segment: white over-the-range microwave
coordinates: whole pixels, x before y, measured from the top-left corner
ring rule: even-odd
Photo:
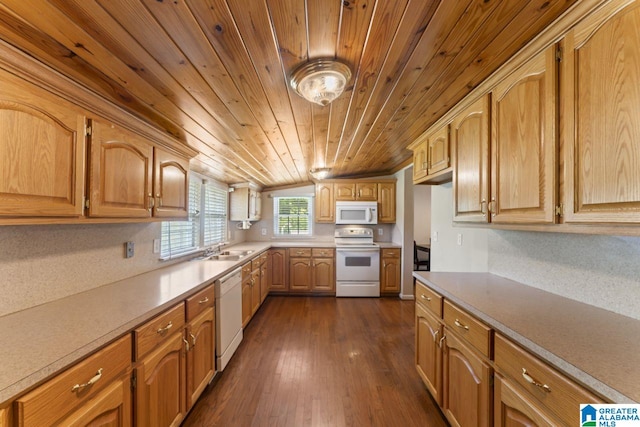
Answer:
[[[336,201],[336,224],[348,224],[352,225],[367,224],[377,224],[377,220],[378,216],[377,211],[377,202],[365,201]]]

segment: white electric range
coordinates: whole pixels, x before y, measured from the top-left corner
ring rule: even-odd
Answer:
[[[349,226],[335,230],[336,258],[336,297],[380,297],[380,253],[379,246],[373,242],[373,228]]]

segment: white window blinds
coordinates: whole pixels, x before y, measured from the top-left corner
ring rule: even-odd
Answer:
[[[312,235],[312,226],[313,222],[311,217],[312,207],[312,197],[274,197],[274,235],[304,235],[308,236]]]
[[[227,229],[227,209],[228,191],[217,187],[209,184],[204,187],[204,247],[226,241]]]
[[[200,237],[200,221],[201,189],[202,181],[192,177],[189,184],[189,212],[187,221],[166,221],[162,223],[161,234],[161,258],[175,256],[191,252],[195,250],[199,247]]]

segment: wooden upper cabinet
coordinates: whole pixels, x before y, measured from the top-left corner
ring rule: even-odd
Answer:
[[[428,142],[429,141],[425,140],[413,148],[413,179],[414,183],[418,183],[422,181],[426,178],[428,171]]]
[[[91,121],[89,179],[89,216],[98,217],[150,217],[151,213],[153,161],[153,146],[139,136],[118,127],[95,119]]]
[[[356,200],[356,186],[355,182],[347,182],[343,183],[335,183],[334,186],[335,200],[344,201]]]
[[[356,182],[355,200],[362,201],[376,201],[378,196],[377,191],[377,183],[373,182]]]
[[[316,186],[315,209],[315,222],[321,222],[334,223],[335,221],[334,183],[318,183]]]
[[[378,223],[396,223],[396,203],[395,182],[382,182],[377,184],[378,192],[377,200],[378,202]]]
[[[446,125],[436,131],[428,137],[428,175],[431,175],[450,167],[449,133],[449,129],[448,125]]]
[[[564,222],[640,223],[640,104],[640,70],[638,66],[640,59],[640,3],[627,1],[612,1],[577,25],[565,36],[562,63],[562,97],[564,101],[562,115],[564,121],[563,136],[564,161],[565,167]]]
[[[155,147],[154,156],[154,185],[155,201],[153,209],[153,215],[157,217],[188,217],[188,208],[189,164],[188,160],[179,158],[161,149]]]
[[[478,222],[485,223],[489,221],[488,209],[490,185],[489,164],[489,137],[490,95],[485,95],[456,116],[451,125],[451,142],[453,153],[453,177],[454,221],[461,222]]]
[[[83,211],[85,139],[85,117],[66,102],[47,92],[0,71],[0,83],[2,87],[0,94],[0,215],[18,217],[35,216],[80,217]]]
[[[557,139],[556,135],[557,77],[556,46],[552,46],[534,57],[512,73],[495,87],[492,94],[492,127],[491,164],[492,176],[491,221],[497,223],[554,223],[557,194],[556,160]]]

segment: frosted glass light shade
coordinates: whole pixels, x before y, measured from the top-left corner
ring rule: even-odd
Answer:
[[[341,95],[351,77],[351,71],[346,64],[330,59],[318,59],[306,63],[297,68],[290,76],[290,85],[298,94],[309,101],[323,106],[327,105]]]

